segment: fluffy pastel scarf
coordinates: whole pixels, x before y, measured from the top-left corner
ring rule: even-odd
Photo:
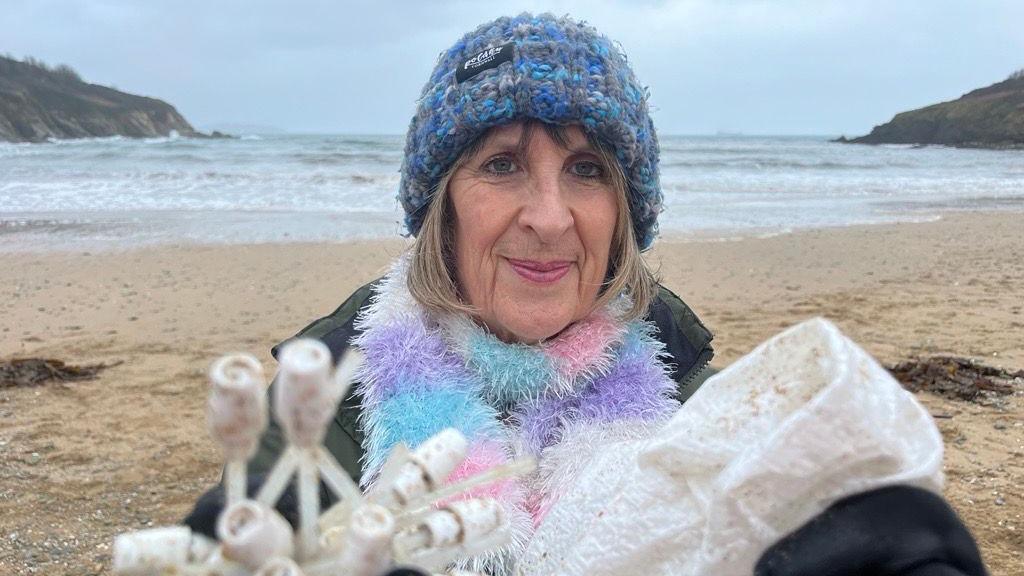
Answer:
[[[646,321],[623,322],[624,298],[577,322],[552,339],[537,345],[506,344],[465,316],[437,318],[418,305],[408,291],[406,281],[407,259],[401,257],[378,287],[371,304],[357,320],[361,334],[352,342],[366,354],[358,385],[363,407],[361,424],[365,432],[363,487],[372,485],[388,453],[398,441],[413,447],[448,426],[460,430],[470,442],[468,458],[449,478],[450,483],[523,455],[535,456],[540,468],[529,478],[492,485],[479,494],[501,499],[512,522],[514,538],[508,549],[468,563],[466,568],[508,574],[532,531],[559,496],[569,490],[576,473],[593,452],[616,441],[646,436],[679,407],[673,397],[676,387],[662,361],[663,345],[651,335],[656,328]]]

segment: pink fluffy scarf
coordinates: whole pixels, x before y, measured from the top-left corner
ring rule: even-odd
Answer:
[[[571,488],[574,475],[594,451],[614,441],[645,437],[679,407],[673,398],[676,388],[663,361],[663,345],[653,337],[654,325],[643,320],[621,321],[624,297],[567,328],[556,337],[537,345],[503,343],[467,316],[436,318],[416,303],[406,287],[406,261],[400,257],[374,295],[372,305],[357,319],[361,333],[353,342],[366,356],[359,378],[365,436],[364,485],[371,485],[391,448],[399,441],[413,447],[448,426],[460,430],[470,442],[469,456],[448,480],[455,481],[526,454],[537,459],[540,469],[529,478],[494,484],[480,494],[500,499],[512,521],[514,538],[508,549],[468,563],[468,568],[508,574],[532,531],[559,496]]]

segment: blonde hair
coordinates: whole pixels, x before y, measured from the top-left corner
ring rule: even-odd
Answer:
[[[478,151],[486,135],[466,148],[452,166],[440,179],[429,204],[420,231],[410,249],[412,254],[407,281],[411,295],[427,309],[439,313],[461,313],[476,315],[476,309],[461,298],[456,279],[454,248],[455,215],[448,195],[448,186],[453,175],[461,167]],[[630,320],[645,315],[657,292],[657,280],[643,258],[635,236],[630,213],[625,176],[612,150],[600,141],[588,135],[588,141],[597,153],[607,172],[608,180],[615,192],[618,211],[605,280],[594,307],[602,306],[621,294],[629,295],[631,306],[623,319]],[[566,127],[532,121],[525,124],[519,143],[521,149],[527,147],[533,126],[540,125],[556,143],[563,147],[568,148]]]

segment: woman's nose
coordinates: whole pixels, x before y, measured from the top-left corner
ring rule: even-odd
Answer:
[[[574,224],[573,214],[568,203],[559,170],[544,170],[532,173],[530,179],[531,190],[524,196],[525,204],[519,214],[519,225],[532,230],[543,243],[553,243],[562,237]]]

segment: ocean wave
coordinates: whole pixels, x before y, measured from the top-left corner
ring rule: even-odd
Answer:
[[[0,236],[20,234],[37,234],[44,233],[49,234],[67,232],[83,232],[97,228],[97,223],[85,219],[75,218],[6,218],[0,217]]]
[[[215,160],[208,157],[197,154],[184,152],[180,152],[178,153],[161,155],[160,160],[164,161],[185,162],[207,164],[215,162]]]
[[[149,137],[140,139],[139,141],[145,144],[163,144],[177,141],[182,138],[176,130],[171,130],[168,136],[156,137]]]
[[[944,210],[948,209],[957,210],[969,209],[982,210],[1019,209],[1024,207],[1024,196],[975,195],[975,196],[956,197],[941,199],[930,198],[917,200],[901,199],[878,203],[879,206],[888,210]]]
[[[194,181],[230,181],[235,180],[250,181],[258,179],[258,175],[215,171],[192,172],[182,171],[161,171],[157,172],[137,172],[130,175],[130,178],[156,182],[165,181],[183,182]]]
[[[62,146],[87,146],[97,144],[118,143],[128,141],[129,138],[118,135],[117,136],[101,137],[92,137],[68,139],[47,138],[46,143]]]
[[[349,165],[362,162],[368,162],[385,165],[392,164],[398,167],[401,161],[401,153],[379,153],[363,151],[333,151],[326,153],[314,153],[308,152],[296,153],[289,155],[290,158],[307,165]]]
[[[688,159],[673,159],[663,160],[660,164],[662,168],[731,168],[760,170],[769,169],[786,169],[791,168],[805,170],[884,170],[896,168],[911,168],[916,165],[908,162],[886,162],[882,163],[844,162],[828,160],[812,161],[791,160],[772,158],[745,158],[741,157],[724,160]]]
[[[725,146],[721,147],[713,146],[675,145],[661,143],[660,148],[662,155],[669,154],[694,154],[717,155],[730,156],[740,154],[747,154],[761,152],[766,152],[771,153],[774,149],[764,146]]]
[[[32,143],[22,143],[0,142],[0,159],[7,157],[20,157],[34,155],[38,155],[38,144]]]
[[[911,149],[919,149],[933,147],[938,148],[942,148],[946,147],[942,145],[924,144],[914,144],[885,143],[877,145],[880,147],[886,149],[904,150]]]
[[[397,184],[400,180],[400,176],[396,173],[390,173],[382,174],[376,173],[372,174],[364,173],[354,173],[346,175],[350,181],[356,184]]]

